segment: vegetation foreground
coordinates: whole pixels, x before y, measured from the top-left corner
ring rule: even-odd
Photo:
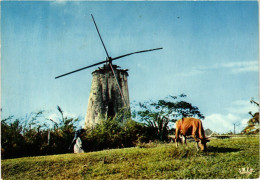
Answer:
[[[259,178],[259,137],[248,137],[244,137],[228,139],[212,139],[208,146],[208,152],[197,152],[195,146],[195,142],[189,142],[187,146],[183,145],[176,148],[174,143],[164,144],[157,143],[139,144],[138,147],[131,148],[107,150],[80,154],[69,154],[45,156],[32,157],[13,159],[2,160],[2,178],[5,179],[191,179],[202,179],[213,178],[217,179],[234,178]],[[246,172],[242,169],[245,168]],[[252,173],[249,172],[251,169]]]

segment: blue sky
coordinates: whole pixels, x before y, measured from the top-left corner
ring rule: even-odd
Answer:
[[[110,56],[113,57],[141,50],[163,47],[163,50],[150,52],[129,56],[114,62],[124,69],[129,69],[128,83],[131,102],[163,99],[169,95],[177,95],[183,93],[188,95],[187,101],[198,107],[205,116],[204,126],[218,132],[228,132],[233,129],[233,123],[240,122],[238,129],[242,129],[249,118],[248,111],[257,111],[256,107],[249,102],[252,97],[258,101],[259,82],[258,77],[259,68],[258,57],[258,6],[257,1],[241,2],[180,2],[151,2],[147,1],[139,2],[89,2],[85,1],[69,2],[64,1],[42,2],[11,2],[3,1],[1,5],[1,96],[2,118],[12,115],[23,117],[31,112],[45,110],[48,117],[55,118],[57,104],[70,116],[85,116],[92,79],[91,73],[95,68],[88,69],[59,79],[53,79],[59,75],[104,60],[106,55],[92,21],[90,14],[93,14]]]

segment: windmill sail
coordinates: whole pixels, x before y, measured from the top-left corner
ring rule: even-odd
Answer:
[[[106,63],[103,68],[98,69],[92,73],[93,77],[92,83],[91,94],[89,100],[89,104],[88,108],[94,108],[91,110],[88,109],[88,112],[94,109],[101,109],[99,113],[104,114],[105,110],[109,116],[114,115],[117,110],[118,112],[119,107],[124,106],[130,108],[129,103],[129,99],[127,83],[127,77],[128,75],[126,71],[124,70],[117,69],[118,66],[112,65],[112,61],[128,56],[135,54],[153,51],[162,49],[163,48],[158,48],[139,51],[134,52],[115,57],[116,58],[111,58],[109,55],[98,28],[93,15],[91,14],[92,19],[102,44],[107,56],[106,60],[72,71],[55,77],[55,79],[63,77],[70,74],[74,73],[99,65]],[[93,123],[95,124],[95,119],[99,116],[96,112],[87,114],[86,118],[86,122]],[[117,93],[122,100],[118,101],[116,96]],[[99,101],[99,103],[95,105],[95,101]],[[119,92],[119,94],[115,89],[116,86]],[[98,78],[102,78],[99,81]],[[93,104],[96,107],[92,107]],[[114,82],[111,80],[114,79]],[[103,108],[102,105],[100,105],[103,104]]]
[[[104,43],[102,39],[99,31],[93,16],[91,13],[92,19],[93,21],[97,31],[100,39],[104,48],[107,55],[108,60],[109,59],[109,55],[106,48]]]
[[[82,70],[93,67],[99,65],[103,64],[104,63],[108,63],[121,58],[135,54],[140,53],[152,51],[163,49],[164,48],[156,48],[154,49],[144,50],[131,53],[130,53],[123,55],[113,58],[110,58],[110,60],[106,60],[90,65],[76,70],[60,75],[54,78],[56,79],[70,74],[75,73]]]

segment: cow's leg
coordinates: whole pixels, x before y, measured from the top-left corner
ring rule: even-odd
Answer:
[[[187,144],[186,141],[186,137],[187,136],[183,135],[183,144]]]
[[[196,147],[198,152],[200,150],[199,146],[199,142],[196,142]]]
[[[175,139],[176,147],[178,147],[178,142],[179,136],[179,132],[177,131],[179,131],[176,127]]]
[[[196,144],[196,148],[198,152],[200,149],[199,145],[200,141],[200,139],[198,139],[196,133],[194,133],[193,136],[194,140],[195,138]]]
[[[197,129],[195,128],[193,128],[192,135],[196,142],[198,143],[200,141],[197,137]]]
[[[176,128],[175,140],[176,146],[177,148],[178,146],[178,144],[180,140],[179,133],[179,129]]]
[[[179,138],[175,139],[176,147],[178,147],[178,143],[179,139],[177,139]]]

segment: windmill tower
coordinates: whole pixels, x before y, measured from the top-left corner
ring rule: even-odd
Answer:
[[[113,58],[110,57],[102,39],[99,31],[93,16],[91,13],[92,18],[98,34],[107,56],[106,60],[85,67],[63,74],[59,76],[55,77],[55,79],[77,72],[85,69],[99,65],[104,64],[104,66],[92,72],[92,82],[90,94],[88,103],[87,114],[85,120],[85,127],[91,127],[99,123],[101,116],[106,118],[110,117],[114,117],[121,109],[125,109],[130,110],[129,100],[129,96],[127,78],[128,74],[126,69],[119,69],[120,67],[112,64],[112,61],[134,54],[140,53],[162,49],[163,48],[158,48],[140,51],[137,51],[132,53],[126,54]]]
[[[87,112],[85,120],[85,126],[90,127],[94,126],[95,124],[99,123],[99,119],[102,117],[106,118],[109,117],[115,117],[116,113],[125,108],[129,109],[129,96],[127,78],[128,75],[127,70],[119,69],[119,66],[113,65],[112,64],[115,76],[108,65],[104,65],[103,67],[96,70],[92,74],[92,82],[90,94],[88,104]],[[120,85],[121,93],[118,87]],[[117,81],[114,80],[116,76]],[[118,85],[117,83],[118,80]]]

